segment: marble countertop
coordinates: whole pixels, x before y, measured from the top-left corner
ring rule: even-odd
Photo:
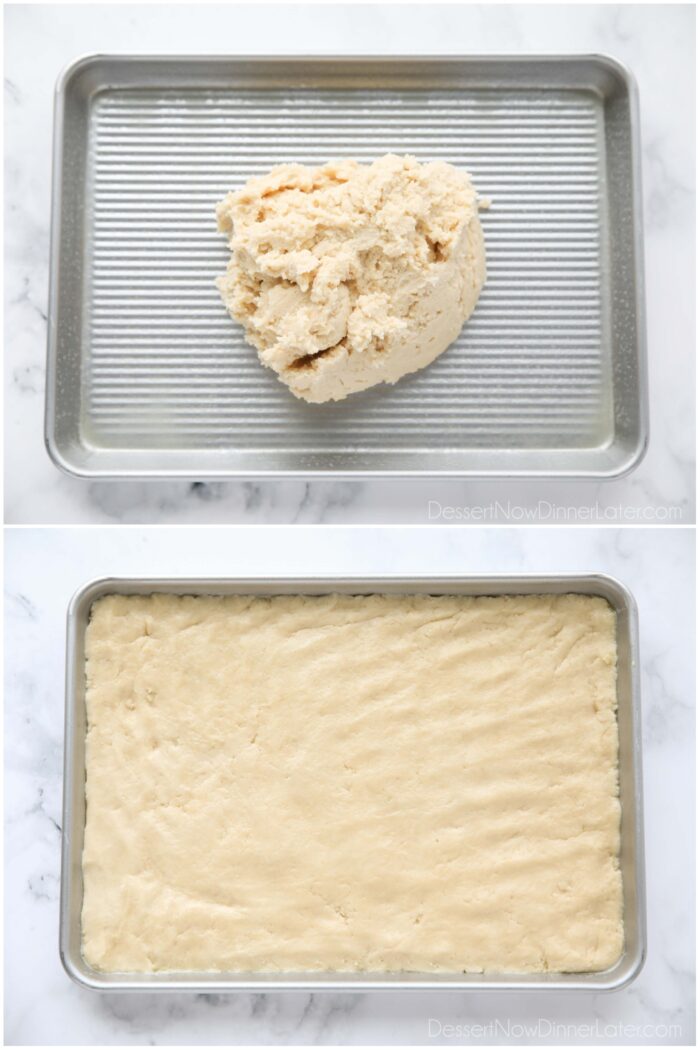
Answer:
[[[286,529],[12,529],[7,531],[6,610],[6,952],[6,1044],[323,1044],[578,1043],[692,1044],[694,1040],[694,832],[693,531],[689,529],[384,529],[302,528]],[[550,572],[595,570],[615,574],[635,592],[640,611],[649,948],[646,966],[634,984],[617,993],[288,993],[212,995],[174,994],[97,994],[78,988],[63,972],[58,958],[58,916],[65,611],[72,592],[89,579],[101,575],[232,575],[241,574]],[[485,1033],[454,1039],[447,1026],[485,1025]]]
[[[554,519],[554,507],[571,518],[614,521],[627,512],[641,521],[694,521],[694,142],[691,100],[694,94],[694,13],[692,5],[643,6],[317,5],[309,7],[166,5],[121,6],[17,5],[6,10],[6,368],[6,520],[11,523],[132,522],[177,523],[220,522],[384,523],[446,521],[436,507],[492,506],[492,515],[518,520],[511,511],[545,523]],[[155,483],[87,483],[62,475],[50,462],[43,445],[43,414],[53,87],[59,70],[82,52],[242,53],[466,53],[607,52],[628,64],[638,78],[642,107],[643,175],[651,403],[651,446],[643,463],[628,479],[607,483],[410,480],[362,482],[299,481],[219,484]]]

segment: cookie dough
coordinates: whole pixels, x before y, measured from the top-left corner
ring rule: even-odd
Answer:
[[[615,962],[623,949],[617,758],[615,615],[605,600],[590,596],[466,597],[390,596],[181,597],[176,595],[108,596],[94,603],[87,635],[87,813],[84,850],[83,952],[87,962],[104,971],[308,971],[521,972],[602,970]]]
[[[380,383],[391,383],[430,364],[453,342],[475,307],[485,279],[485,255],[477,195],[467,174],[444,162],[420,164],[414,157],[387,155],[366,167],[351,159],[313,168],[293,164],[277,167],[264,177],[251,179],[241,190],[229,193],[217,208],[218,228],[227,236],[232,255],[226,273],[216,282],[231,317],[244,326],[247,339],[257,348],[261,362],[272,369],[297,397],[313,402],[337,400]]]

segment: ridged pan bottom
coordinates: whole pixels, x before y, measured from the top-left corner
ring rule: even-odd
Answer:
[[[607,231],[604,187],[603,104],[597,93],[578,90],[485,89],[400,91],[292,89],[153,89],[106,89],[95,95],[90,112],[86,230],[88,269],[84,341],[82,430],[86,441],[100,449],[256,450],[291,453],[385,453],[440,450],[597,449],[613,439],[608,289],[605,284]],[[213,279],[224,270],[228,251],[215,226],[214,205],[226,191],[282,162],[318,163],[345,155],[368,161],[389,151],[444,160],[469,170],[481,195],[492,199],[492,208],[482,214],[487,248],[488,282],[475,313],[456,342],[432,367],[391,387],[378,388],[338,404],[311,407],[295,400],[261,364],[221,305]]]

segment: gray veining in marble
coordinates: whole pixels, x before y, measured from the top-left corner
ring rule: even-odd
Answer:
[[[283,529],[6,529],[6,898],[6,1041],[11,1044],[97,1045],[138,1044],[427,1044],[527,1042],[562,1043],[692,1044],[694,1039],[694,832],[692,807],[694,780],[694,535],[692,529],[324,529],[301,527]],[[612,573],[631,588],[640,607],[649,955],[641,976],[628,989],[608,994],[536,993],[436,993],[165,995],[95,994],[72,985],[57,957],[65,608],[73,591],[97,575],[230,575],[234,574],[548,572],[593,570]],[[486,1035],[456,1039],[435,1033],[437,1025],[486,1025]],[[510,1039],[488,1027],[497,1021],[510,1027]],[[596,1027],[561,1033],[554,1025]]]
[[[449,523],[451,508],[478,507],[509,498],[534,521],[552,522],[550,504],[585,508],[581,520],[619,521],[623,513],[638,515],[640,521],[694,522],[694,141],[691,100],[694,93],[694,11],[691,5],[569,6],[393,5],[296,7],[176,5],[172,7],[32,5],[7,8],[6,99],[6,521],[11,523],[134,522],[173,523],[241,522],[250,523]],[[92,52],[221,52],[224,40],[238,53],[395,53],[608,52],[629,65],[638,79],[641,98],[652,438],[647,458],[630,477],[612,483],[413,481],[229,483],[221,485],[86,483],[59,474],[43,448],[43,401],[53,84],[60,69],[78,54]],[[499,520],[513,520],[511,512],[495,509]],[[430,518],[430,500],[441,512]]]

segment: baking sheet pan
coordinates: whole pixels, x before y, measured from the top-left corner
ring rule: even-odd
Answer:
[[[150,476],[201,478],[290,475],[620,476],[638,463],[647,441],[647,421],[637,95],[631,74],[611,59],[598,56],[431,58],[272,58],[91,56],[75,62],[58,81],[56,101],[46,423],[47,448],[58,466],[87,478]],[[448,161],[472,172],[478,191],[494,203],[483,215],[489,278],[476,311],[455,344],[427,370],[328,406],[301,403],[262,365],[220,303],[213,279],[224,271],[229,251],[215,226],[214,206],[226,191],[284,161],[314,164],[345,155],[368,161],[389,151]]]
[[[612,990],[627,984],[640,971],[645,951],[644,871],[637,615],[633,597],[618,581],[603,575],[559,575],[555,576],[423,577],[326,577],[270,579],[101,579],[89,583],[73,597],[68,613],[62,878],[61,883],[60,950],[65,970],[78,983],[97,990],[183,990],[212,991],[303,989],[361,990],[391,988]],[[538,593],[581,593],[601,595],[613,605],[617,615],[619,763],[621,812],[621,847],[620,862],[623,884],[625,949],[620,961],[608,971],[586,974],[353,974],[325,973],[311,974],[159,973],[155,974],[101,973],[87,965],[81,954],[82,852],[85,815],[85,633],[92,603],[105,594],[147,594],[157,592],[184,594],[233,594],[414,593],[482,595]]]

